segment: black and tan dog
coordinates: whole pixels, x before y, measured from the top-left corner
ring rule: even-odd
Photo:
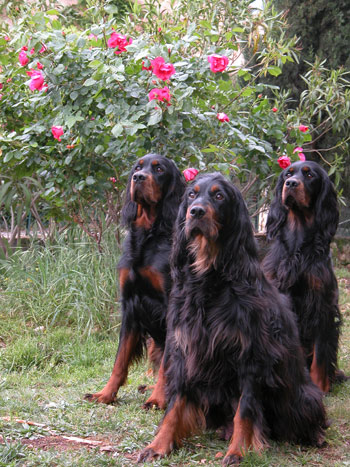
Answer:
[[[119,275],[122,311],[122,319],[118,350],[111,376],[103,389],[95,394],[85,394],[86,400],[108,403],[113,402],[120,387],[125,383],[130,363],[142,356],[148,336],[152,337],[157,347],[164,350],[166,331],[166,315],[171,284],[169,260],[172,240],[172,232],[181,198],[185,188],[185,180],[173,162],[166,158],[156,154],[148,154],[137,161],[131,171],[126,192],[126,198],[122,213],[122,218],[129,231],[123,246],[123,251],[119,266]],[[163,365],[159,371],[159,383],[145,405],[146,407],[154,405],[164,409],[165,403],[163,391]]]
[[[224,462],[225,466],[237,463],[250,448],[260,452],[270,438],[314,445],[322,445],[326,423],[321,391],[312,382],[306,368],[294,315],[289,306],[289,300],[267,281],[260,267],[253,233],[247,209],[239,191],[221,174],[214,173],[198,177],[186,190],[176,222],[172,256],[172,269],[173,285],[169,302],[167,337],[164,357],[166,373],[168,407],[154,441],[139,454],[139,462],[167,455],[187,437],[204,427],[224,426],[233,421],[234,430]]]
[[[326,393],[335,381],[346,379],[343,373],[337,369],[337,356],[341,319],[338,303],[338,287],[330,256],[330,243],[336,232],[339,217],[336,193],[326,171],[317,162],[308,161],[294,163],[283,171],[279,178],[267,221],[267,238],[273,242],[263,264],[264,272],[277,286],[280,291],[290,296],[297,319],[300,336],[312,380]]]

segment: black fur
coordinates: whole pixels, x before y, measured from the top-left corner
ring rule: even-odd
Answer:
[[[283,171],[279,178],[267,221],[267,238],[273,243],[263,263],[263,267],[267,275],[277,286],[280,290],[290,296],[297,319],[300,336],[312,379],[326,393],[337,378],[343,379],[342,373],[337,370],[337,355],[341,318],[338,303],[338,290],[337,281],[333,271],[330,253],[330,243],[336,232],[339,217],[336,192],[325,170],[315,162],[308,161],[294,163]]]
[[[172,254],[173,285],[169,301],[168,328],[165,356],[168,408],[155,439],[139,456],[140,461],[166,455],[187,436],[204,426],[225,426],[234,419],[234,433],[224,461],[225,465],[236,462],[250,447],[260,451],[268,438],[318,445],[322,443],[326,424],[321,392],[311,381],[306,369],[295,320],[287,298],[265,279],[259,265],[253,232],[246,207],[240,192],[220,173],[199,176],[185,192],[176,223]],[[245,435],[240,437],[242,429]]]
[[[156,154],[148,154],[137,161],[132,168],[127,185],[125,202],[122,212],[122,221],[129,231],[123,246],[123,251],[119,266],[122,313],[122,319],[118,351],[111,377],[103,390],[95,394],[86,394],[85,399],[108,403],[115,399],[118,389],[126,380],[129,364],[142,356],[148,335],[152,337],[159,348],[164,349],[166,333],[166,315],[171,282],[169,260],[173,227],[181,197],[185,188],[184,178],[171,160]]]

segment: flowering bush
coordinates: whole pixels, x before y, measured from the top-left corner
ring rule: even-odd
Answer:
[[[173,159],[182,170],[190,166],[198,170],[219,170],[235,178],[242,186],[247,184],[258,197],[261,190],[273,183],[280,170],[278,158],[285,155],[292,161],[300,159],[300,152],[293,152],[295,147],[303,147],[307,158],[314,129],[308,105],[294,110],[288,110],[286,97],[275,90],[272,99],[259,79],[268,73],[275,76],[281,73],[283,62],[294,60],[293,44],[284,42],[281,32],[285,26],[269,7],[264,12],[253,10],[247,0],[231,1],[229,11],[225,0],[196,1],[179,5],[175,11],[157,13],[157,8],[135,5],[133,13],[119,25],[102,2],[91,0],[91,7],[84,12],[84,29],[72,24],[55,9],[32,11],[33,4],[21,5],[21,14],[12,18],[12,25],[3,21],[0,27],[0,81],[2,97],[0,107],[0,173],[5,181],[0,198],[9,205],[22,199],[25,209],[32,209],[30,200],[40,201],[41,212],[58,219],[73,219],[82,225],[86,216],[96,217],[98,210],[108,209],[110,219],[118,220],[121,197],[132,160],[150,151],[162,153]],[[244,62],[241,58],[247,50],[254,55],[254,67]],[[26,188],[16,191],[20,183]]]

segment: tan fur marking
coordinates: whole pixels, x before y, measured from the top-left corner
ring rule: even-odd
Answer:
[[[315,347],[314,346],[313,358],[311,366],[310,371],[311,380],[319,387],[319,389],[325,393],[328,393],[330,389],[330,382],[328,376],[327,376],[325,368],[317,364]]]
[[[135,222],[136,227],[141,227],[147,230],[149,230],[152,226],[155,220],[156,216],[155,208],[151,206],[148,209],[143,206],[139,204],[137,210],[137,214]]]
[[[132,334],[125,337],[120,347],[119,347],[117,355],[110,378],[104,388],[99,392],[88,397],[89,400],[108,404],[114,401],[115,398],[119,389],[126,381],[128,373],[128,368],[132,353],[137,342],[136,337]]]
[[[299,207],[304,208],[303,207],[307,208],[309,206],[310,202],[310,197],[305,188],[304,184],[301,181],[298,186],[294,189],[290,189],[284,184],[282,192],[282,202],[284,205],[288,196],[289,195],[293,196],[299,206]]]
[[[146,266],[146,267],[139,269],[139,273],[151,283],[154,289],[159,291],[164,292],[164,279],[161,273],[155,269],[149,266]]]
[[[151,165],[155,166],[158,165],[159,165],[159,161],[157,160],[153,160],[151,163]]]
[[[193,189],[196,193],[199,193],[200,189],[200,186],[199,185],[195,185]]]
[[[200,426],[204,426],[204,415],[200,410],[187,402],[185,398],[178,398],[175,402],[173,406],[166,415],[161,425],[155,438],[152,442],[146,449],[151,449],[159,457],[163,457],[171,452],[172,449],[177,446],[181,446],[183,439],[196,432]]]
[[[119,271],[119,279],[120,289],[123,290],[126,282],[128,280],[130,271],[128,268],[120,268]]]
[[[191,266],[194,272],[198,274],[202,274],[209,270],[213,265],[215,268],[218,253],[219,249],[216,243],[209,240],[201,234],[198,234],[189,242],[188,247],[189,251],[195,256],[195,262]]]
[[[160,409],[164,410],[166,406],[166,397],[165,392],[166,380],[164,368],[164,363],[162,359],[159,369],[157,382],[154,388],[152,393],[145,403],[143,407],[156,407]]]
[[[233,456],[243,457],[251,448],[255,451],[259,453],[261,452],[266,444],[266,442],[251,420],[247,419],[242,419],[240,413],[240,405],[239,403],[234,419],[234,429],[233,433],[228,450],[225,457],[229,456]]]

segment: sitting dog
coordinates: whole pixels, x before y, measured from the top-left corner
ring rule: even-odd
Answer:
[[[264,260],[263,268],[268,278],[276,284],[280,291],[289,295],[292,301],[293,309],[297,319],[300,337],[312,379],[324,393],[328,392],[334,381],[345,379],[344,374],[337,369],[337,356],[341,317],[338,305],[338,288],[330,256],[330,243],[336,232],[339,217],[336,193],[326,172],[315,161],[295,162],[281,173],[278,180],[274,198],[272,202],[267,221],[267,239],[273,240],[270,250]]]
[[[173,283],[169,301],[167,336],[164,358],[168,407],[153,442],[140,453],[138,461],[146,461],[169,454],[173,448],[180,445],[183,438],[195,433],[199,428],[226,426],[233,420],[233,433],[223,465],[237,464],[250,448],[260,452],[270,438],[314,445],[322,445],[326,423],[321,391],[313,384],[306,368],[294,315],[290,309],[288,297],[281,294],[265,277],[260,267],[253,233],[247,209],[239,190],[220,173],[199,176],[186,190],[176,221],[171,263]]]
[[[108,403],[113,402],[120,387],[126,382],[129,364],[143,355],[147,338],[152,337],[156,346],[164,350],[166,331],[166,316],[171,282],[169,261],[172,239],[172,232],[181,198],[185,188],[185,180],[173,162],[166,158],[156,154],[148,154],[137,161],[132,168],[127,186],[125,203],[122,212],[122,219],[129,231],[123,246],[123,251],[119,266],[119,275],[122,311],[122,320],[117,354],[112,373],[106,385],[100,392],[85,395],[86,400]],[[163,391],[164,381],[163,367],[161,364],[159,372],[159,379],[154,391],[146,403],[145,408],[154,405],[164,409],[165,403]]]

